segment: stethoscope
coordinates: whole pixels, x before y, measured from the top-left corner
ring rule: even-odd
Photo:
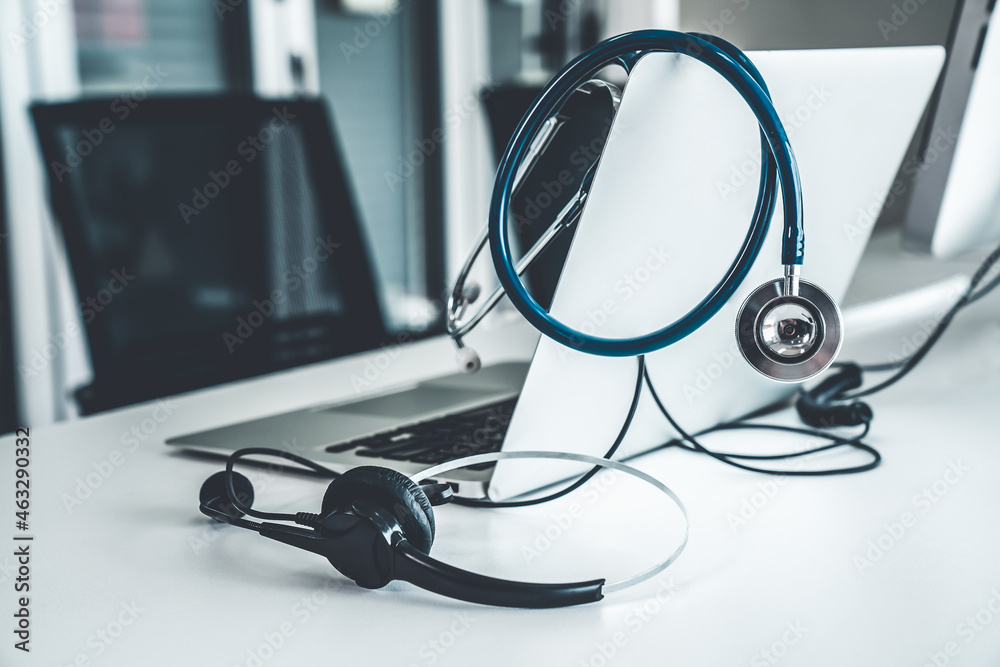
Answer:
[[[785,216],[782,249],[783,276],[756,288],[738,310],[736,333],[742,354],[756,370],[779,381],[799,381],[819,373],[833,361],[842,340],[842,320],[837,306],[824,291],[799,278],[804,251],[801,185],[792,149],[760,74],[742,51],[712,36],[662,31],[642,31],[614,37],[583,54],[552,80],[521,122],[502,159],[493,194],[488,224],[463,266],[448,303],[447,328],[458,349],[460,365],[469,372],[479,369],[479,358],[462,340],[506,294],[521,314],[545,336],[584,353],[615,357],[644,355],[685,338],[711,319],[739,288],[759,254],[775,205],[780,180]],[[741,250],[722,279],[690,313],[648,335],[620,339],[598,338],[572,329],[549,314],[531,297],[519,277],[552,241],[580,219],[597,167],[586,174],[581,187],[515,267],[505,225],[512,196],[563,122],[556,112],[574,92],[604,88],[611,92],[616,107],[622,96],[619,90],[593,78],[599,70],[614,63],[629,72],[644,54],[659,51],[683,53],[706,63],[736,87],[759,120],[763,161],[754,216]],[[239,450],[229,457],[226,470],[207,479],[200,493],[201,511],[211,517],[325,557],[343,574],[365,588],[380,588],[397,578],[452,598],[493,605],[544,608],[587,603],[655,576],[676,560],[688,541],[688,515],[678,496],[657,479],[610,458],[632,419],[645,373],[642,359],[630,414],[616,444],[604,458],[558,452],[494,452],[450,461],[418,473],[416,480],[431,480],[446,472],[475,464],[512,459],[552,459],[578,461],[595,467],[582,481],[602,467],[633,475],[667,495],[680,511],[685,527],[679,545],[657,564],[638,574],[608,585],[603,579],[581,582],[539,584],[497,579],[450,566],[428,556],[435,532],[432,506],[446,502],[451,493],[447,484],[420,484],[393,470],[363,465],[341,475],[290,452],[255,448]],[[248,479],[232,470],[236,459],[251,454],[278,456],[333,478],[324,497],[321,513],[271,513],[252,509],[254,491]],[[480,291],[468,282],[473,263],[488,241],[501,285],[476,312],[469,312]],[[688,440],[694,441],[671,419],[653,391],[653,398],[675,428]],[[869,469],[879,463],[877,451],[874,462],[847,472]],[[563,492],[522,503],[531,504],[560,496]],[[841,474],[844,469],[810,474]],[[728,462],[748,470],[759,469]]]
[[[458,364],[468,373],[480,369],[480,359],[462,340],[498,304],[504,294],[527,321],[542,334],[563,345],[588,354],[613,357],[637,356],[659,350],[687,337],[709,321],[736,293],[756,260],[767,233],[780,184],[784,215],[781,257],[783,276],[757,287],[744,301],[737,314],[736,336],[742,355],[753,368],[771,379],[790,383],[806,380],[827,368],[837,355],[843,339],[843,318],[834,300],[820,288],[799,278],[804,256],[804,236],[801,182],[793,150],[761,74],[743,52],[720,38],[698,33],[649,30],[623,34],[601,43],[583,53],[550,81],[518,126],[501,160],[493,191],[487,227],[480,234],[452,289],[447,306],[447,329],[458,350]],[[598,166],[585,175],[580,189],[557,215],[553,223],[515,266],[506,225],[512,196],[562,124],[558,112],[574,92],[594,86],[610,87],[617,105],[622,96],[618,90],[594,78],[603,68],[619,66],[628,74],[642,57],[651,52],[671,52],[687,55],[708,65],[734,86],[751,109],[759,122],[762,160],[755,212],[741,249],[718,284],[688,313],[653,333],[627,338],[603,338],[583,333],[562,323],[538,304],[519,277],[551,242],[580,219]],[[501,286],[476,311],[469,312],[480,296],[478,288],[469,282],[469,273],[487,241]]]

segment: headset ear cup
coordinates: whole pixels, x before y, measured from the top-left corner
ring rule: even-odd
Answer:
[[[388,468],[373,466],[363,466],[350,470],[331,482],[323,499],[322,510],[324,515],[349,508],[353,501],[363,499],[372,501],[393,514],[400,523],[407,540],[422,553],[428,554],[432,546],[435,532],[435,521],[431,503],[422,489],[407,476]]]
[[[228,474],[225,470],[214,474],[205,481],[200,489],[199,498],[200,503],[205,504],[215,501],[216,507],[233,517],[241,517],[244,513],[236,508],[230,500],[228,495],[227,484]],[[254,499],[254,490],[251,482],[245,475],[234,471],[232,475],[233,486],[238,500],[248,507],[253,505]]]

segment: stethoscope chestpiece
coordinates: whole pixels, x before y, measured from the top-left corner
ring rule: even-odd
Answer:
[[[826,369],[837,356],[843,340],[843,321],[839,308],[828,294],[813,284],[795,279],[795,289],[789,290],[787,279],[777,279],[762,285],[752,292],[740,308],[736,324],[736,337],[741,354],[754,369],[771,379],[782,382],[799,382],[809,379]]]

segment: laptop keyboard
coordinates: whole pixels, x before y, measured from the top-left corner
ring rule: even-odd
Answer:
[[[327,451],[337,453],[351,452],[358,456],[410,462],[431,465],[471,455],[499,451],[508,428],[517,397],[429,421],[412,424],[364,438],[327,447]],[[469,466],[469,470],[482,470],[494,467],[494,462]]]

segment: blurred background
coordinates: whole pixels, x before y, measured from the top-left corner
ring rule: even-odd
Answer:
[[[663,28],[714,33],[747,50],[947,44],[956,0],[909,0],[916,9],[893,17],[899,3],[887,0],[512,0],[5,0],[0,7],[0,199],[0,432],[22,423],[37,425],[443,332],[443,298],[485,218],[498,156],[540,85],[582,50],[609,36],[632,29]]]

